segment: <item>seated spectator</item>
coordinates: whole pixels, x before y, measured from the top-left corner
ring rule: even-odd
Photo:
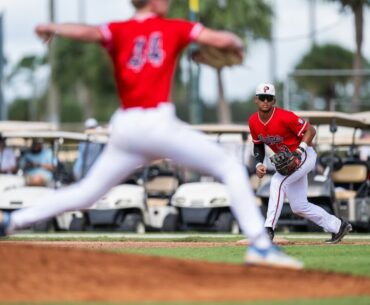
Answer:
[[[100,154],[104,147],[104,144],[100,143],[86,142],[80,142],[79,147],[78,156],[74,165],[73,170],[74,177],[77,181],[84,177],[89,170],[92,166]],[[96,119],[90,118],[85,121],[85,130],[93,130],[99,128],[99,125]]]
[[[55,167],[56,161],[50,148],[44,148],[42,139],[33,139],[32,144],[30,150],[25,152],[20,161],[20,167],[23,169],[27,185],[32,186],[47,186],[51,184],[53,180],[53,172]]]
[[[14,174],[17,170],[17,165],[16,156],[12,148],[8,147],[6,147],[6,139],[0,135],[0,173],[3,174]]]

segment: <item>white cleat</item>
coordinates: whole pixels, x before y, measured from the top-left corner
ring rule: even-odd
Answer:
[[[253,245],[248,248],[245,259],[246,265],[254,265],[271,267],[278,268],[285,268],[294,269],[298,270],[303,269],[304,264],[300,261],[284,253],[281,249],[276,246],[272,245],[266,249],[259,249]]]

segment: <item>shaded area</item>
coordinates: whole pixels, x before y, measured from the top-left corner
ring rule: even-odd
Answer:
[[[282,270],[203,262],[128,254],[118,254],[91,250],[1,242],[0,247],[0,272],[1,276],[0,287],[0,301],[149,301],[199,301],[254,300],[334,297],[370,295],[370,279],[332,273]]]

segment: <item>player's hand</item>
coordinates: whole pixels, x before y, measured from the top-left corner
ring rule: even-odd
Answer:
[[[36,34],[41,38],[41,40],[45,43],[49,42],[52,38],[54,34],[54,32],[51,28],[50,25],[46,25],[42,24],[43,25],[38,25],[35,29]]]
[[[256,168],[256,174],[258,178],[263,178],[266,173],[267,168],[266,167],[265,165],[261,164]]]

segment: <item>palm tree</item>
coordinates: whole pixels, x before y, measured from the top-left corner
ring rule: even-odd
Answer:
[[[48,54],[48,58],[49,64],[51,68],[51,73],[50,82],[48,88],[48,101],[47,105],[48,109],[48,121],[55,123],[59,123],[60,119],[59,116],[59,112],[60,96],[58,88],[56,82],[57,75],[54,74],[53,68],[56,60],[55,55],[54,39],[49,44]],[[54,0],[49,0],[48,4],[49,12],[49,21],[54,23],[55,19],[55,4]]]
[[[370,6],[370,0],[328,0],[334,2],[340,2],[342,9],[350,8],[354,14],[356,45],[356,51],[353,66],[353,70],[359,70],[363,69],[363,60],[362,49],[363,39],[364,17],[363,15],[365,6]],[[353,75],[353,81],[354,91],[352,99],[352,108],[354,112],[360,111],[360,94],[362,82],[362,75]]]
[[[295,68],[296,70],[327,69],[329,70],[334,69],[340,69],[347,70],[351,68],[355,55],[353,52],[334,44],[327,44],[325,45],[314,45],[308,53],[304,55]],[[316,78],[300,76],[295,80],[300,88],[306,90],[312,94],[312,96],[320,97],[324,99],[326,103],[326,110],[333,110],[338,107],[343,108],[343,105],[335,105],[338,98],[346,97],[346,89],[352,78],[345,76],[339,76],[321,77],[319,80]],[[369,64],[365,59],[365,65],[368,66]]]

